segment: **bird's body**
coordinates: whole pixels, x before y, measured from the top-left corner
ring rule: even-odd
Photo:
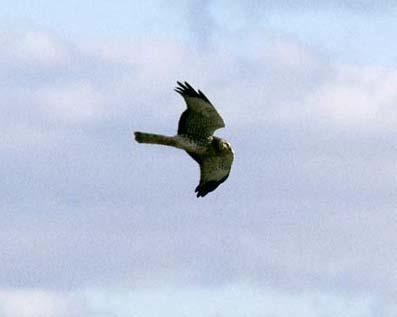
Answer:
[[[216,189],[220,184],[226,180],[229,175],[234,156],[233,151],[230,145],[226,140],[213,136],[213,132],[217,129],[225,126],[223,120],[205,95],[199,89],[197,93],[186,81],[184,85],[178,81],[179,88],[174,89],[186,100],[187,108],[181,115],[179,122],[177,135],[173,136],[169,136],[140,132],[135,132],[135,138],[138,143],[158,144],[170,146],[185,150],[200,166],[200,182],[195,191],[198,197],[203,197],[210,192]]]

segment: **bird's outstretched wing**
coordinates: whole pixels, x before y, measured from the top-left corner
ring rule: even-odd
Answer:
[[[234,156],[232,151],[224,153],[220,155],[209,156],[200,158],[198,157],[193,157],[200,165],[200,182],[194,191],[197,193],[197,197],[203,197],[215,189],[228,178],[231,168]]]
[[[212,136],[215,130],[225,127],[224,121],[215,108],[204,94],[200,90],[196,91],[186,81],[184,84],[178,81],[178,86],[174,90],[183,97],[187,105],[187,109],[182,114],[179,120],[178,129],[178,134],[190,135],[191,136],[201,138]]]

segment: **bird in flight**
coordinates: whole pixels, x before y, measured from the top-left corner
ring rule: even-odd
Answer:
[[[140,132],[134,132],[137,143],[157,144],[170,146],[185,150],[189,156],[193,158],[200,166],[200,181],[195,190],[197,197],[203,197],[214,190],[228,178],[231,168],[234,156],[231,146],[227,141],[213,135],[214,131],[225,126],[224,121],[210,101],[200,90],[196,91],[189,83],[185,82],[184,84],[178,81],[175,89],[184,99],[188,108],[182,114],[179,120],[177,135],[173,136],[169,136]]]

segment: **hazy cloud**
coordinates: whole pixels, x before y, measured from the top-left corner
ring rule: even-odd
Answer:
[[[315,1],[303,1],[283,0],[279,1],[269,0],[262,1],[256,0],[252,0],[237,4],[251,13],[258,12],[258,9],[263,9],[262,13],[268,10],[312,10],[325,9],[327,10],[331,9],[350,10],[358,12],[366,12],[371,13],[382,11],[384,12],[391,9],[395,9],[396,7],[394,2],[389,0],[381,1],[375,3],[369,0],[355,0],[351,1],[337,0],[322,0],[314,2]],[[213,1],[218,3],[219,6],[227,7],[227,1],[222,0],[218,1]]]
[[[68,292],[33,290],[0,290],[0,317],[28,317],[32,316],[55,317],[70,316],[74,317],[127,316],[135,315],[152,317],[161,315],[181,317],[188,315],[193,317],[242,316],[246,314],[257,317],[267,315],[278,317],[297,316],[312,317],[347,314],[353,317],[370,317],[375,316],[392,317],[396,309],[395,305],[384,308],[382,301],[372,296],[357,296],[349,294],[338,294],[330,292],[319,292],[307,291],[299,294],[278,291],[265,288],[249,287],[244,284],[231,284],[224,287],[211,288],[207,287],[155,288],[149,288],[137,290],[124,289],[90,290]]]
[[[58,292],[36,289],[30,290],[4,289],[0,289],[0,317],[12,317],[16,316],[21,317],[34,317],[38,316],[45,317],[63,317],[70,316],[74,317],[85,316],[96,316],[89,313],[83,298],[73,294]]]

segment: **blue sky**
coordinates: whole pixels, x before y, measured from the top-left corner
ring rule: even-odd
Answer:
[[[397,72],[395,60],[396,6],[390,1],[317,1],[209,1],[152,2],[97,1],[93,2],[4,1],[0,15],[0,94],[1,100],[0,137],[0,209],[3,220],[0,224],[0,317],[19,316],[213,316],[396,316],[396,273],[396,194]],[[237,153],[231,176],[218,190],[198,201],[193,192],[198,182],[198,166],[180,150],[135,144],[132,139],[133,130],[173,134],[185,103],[173,90],[176,80],[185,80],[204,91],[224,118],[227,127],[215,133],[228,139]]]

